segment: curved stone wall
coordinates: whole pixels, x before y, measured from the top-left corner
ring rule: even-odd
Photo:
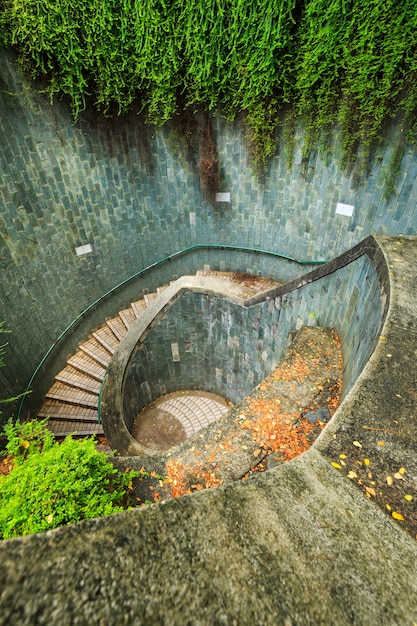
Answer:
[[[147,319],[138,321],[129,331],[120,344],[109,366],[102,397],[101,411],[104,430],[112,446],[124,455],[142,454],[144,450],[129,434],[134,419],[142,408],[163,394],[182,389],[198,389],[214,392],[237,404],[271,373],[285,353],[292,332],[309,322],[310,312],[317,314],[320,325],[336,328],[341,338],[344,358],[344,395],[351,389],[372,353],[388,307],[389,295],[388,269],[381,251],[374,238],[370,237],[354,249],[308,275],[252,299],[240,303],[233,300],[225,289],[224,297],[209,290],[205,294],[201,285],[186,277],[166,291],[164,301],[155,304]]]
[[[168,125],[160,130],[145,126],[134,114],[108,121],[90,110],[73,126],[67,104],[58,101],[51,107],[47,97],[32,90],[22,80],[12,54],[0,50],[0,320],[5,320],[11,331],[6,367],[0,371],[0,398],[22,391],[43,355],[72,320],[101,295],[142,268],[193,243],[223,243],[275,251],[301,259],[331,259],[358,242],[371,232],[415,234],[417,221],[417,149],[406,149],[394,191],[388,200],[383,196],[387,168],[400,127],[394,125],[387,133],[386,141],[377,149],[366,175],[359,179],[356,170],[343,173],[337,166],[338,138],[335,134],[328,159],[314,152],[307,163],[302,162],[303,130],[297,133],[293,166],[287,167],[282,138],[278,138],[276,155],[271,161],[262,184],[254,179],[239,122],[231,124],[217,117],[213,121],[220,163],[222,191],[230,192],[230,203],[207,204],[201,195],[196,161],[186,159],[185,150]],[[71,343],[63,344],[56,365],[71,349]],[[336,213],[336,203],[355,207],[351,217],[349,208]],[[75,249],[92,250],[78,257]],[[214,261],[218,266],[225,261],[222,254]],[[226,266],[220,269],[253,269]],[[184,263],[179,274],[188,273]]]

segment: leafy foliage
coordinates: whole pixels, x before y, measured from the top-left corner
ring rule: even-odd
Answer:
[[[22,423],[19,420],[15,422],[10,418],[4,429],[4,433],[7,439],[6,453],[13,458],[14,465],[19,465],[31,454],[35,452],[40,453],[51,448],[54,440],[52,434],[47,427],[47,419],[41,420],[34,420]]]
[[[263,174],[266,167],[267,159],[275,154],[275,139],[274,135],[277,125],[276,104],[273,100],[269,102],[261,102],[251,108],[247,115],[246,122],[248,129],[247,138],[255,169],[259,174]]]
[[[314,0],[307,3],[305,15],[300,26],[297,65],[296,88],[299,95],[299,112],[308,114],[310,125],[319,130],[338,121],[344,130],[344,149],[350,155],[359,140],[369,145],[375,140],[385,120],[414,99],[414,76],[417,65],[417,5],[411,0],[398,3],[393,0],[381,3],[376,0],[336,0],[330,3],[325,0]]]
[[[247,111],[248,133],[255,164],[262,165],[274,149],[274,123],[279,109],[289,104],[306,118],[310,140],[336,122],[342,129],[346,163],[350,160],[361,142],[367,150],[378,137],[384,121],[399,111],[404,111],[409,119],[407,138],[414,137],[417,105],[417,6],[414,0],[331,0],[168,0],[102,0],[98,3],[92,0],[0,0],[0,20],[6,44],[16,47],[21,61],[31,74],[45,78],[51,98],[56,94],[68,96],[76,119],[91,93],[98,107],[105,112],[122,112],[132,107],[145,111],[148,119],[155,123],[164,123],[185,107],[195,107],[202,103],[209,109],[220,107],[226,117],[233,119],[239,111]]]
[[[51,440],[44,421],[39,423],[35,422],[8,424],[5,430],[8,438],[7,450],[13,457],[14,467],[8,475],[0,475],[0,537],[4,539],[38,532],[88,519],[121,511],[130,504],[129,491],[133,477],[138,475],[134,472],[122,473],[115,469],[104,454],[97,451],[93,438],[78,441],[68,437],[60,444]]]

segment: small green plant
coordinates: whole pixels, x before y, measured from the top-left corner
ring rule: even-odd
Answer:
[[[43,531],[60,526],[117,512],[127,508],[135,503],[132,488],[132,480],[139,473],[131,471],[124,473],[114,468],[105,454],[96,450],[94,439],[74,440],[70,435],[62,443],[54,442],[44,422],[7,423],[5,431],[8,441],[6,448],[13,461],[14,466],[9,475],[0,475],[0,537],[4,539]]]
[[[309,314],[308,326],[317,326],[318,324],[318,315],[316,312],[312,311]]]

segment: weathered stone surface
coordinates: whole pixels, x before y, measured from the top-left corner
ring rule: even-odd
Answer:
[[[161,624],[181,626],[185,624],[300,625],[357,624],[381,626],[412,625],[417,609],[417,544],[391,521],[314,451],[310,451],[284,466],[257,476],[244,483],[223,487],[139,510],[124,513],[24,539],[4,542],[0,549],[2,565],[0,576],[2,590],[0,620],[1,625],[45,624]]]

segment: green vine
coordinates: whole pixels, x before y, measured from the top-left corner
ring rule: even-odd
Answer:
[[[31,76],[44,78],[51,98],[68,97],[76,120],[91,95],[100,110],[107,114],[115,110],[119,113],[132,109],[144,112],[151,123],[162,124],[180,112],[203,104],[208,110],[219,109],[232,121],[240,111],[245,111],[252,155],[256,168],[263,169],[269,156],[274,153],[275,132],[279,111],[290,105],[303,118],[311,140],[336,124],[342,129],[343,163],[350,164],[361,144],[365,155],[379,139],[385,121],[402,110],[417,120],[417,4],[412,0],[271,0],[100,0],[0,0],[0,28],[5,45],[15,48],[24,67]],[[410,126],[407,139],[415,136],[416,124]]]
[[[290,169],[292,168],[294,160],[295,144],[296,116],[293,110],[290,110],[286,115],[284,120],[282,137],[283,139],[285,160],[287,168]]]
[[[400,170],[401,163],[405,152],[405,146],[403,142],[398,141],[395,147],[388,164],[385,179],[383,194],[383,200],[389,200],[389,199],[395,188],[395,184],[398,174]]]
[[[278,119],[277,105],[275,101],[260,102],[249,110],[246,119],[247,132],[246,136],[255,171],[261,177],[264,175],[268,158],[274,155],[276,150],[275,131],[278,125]]]

